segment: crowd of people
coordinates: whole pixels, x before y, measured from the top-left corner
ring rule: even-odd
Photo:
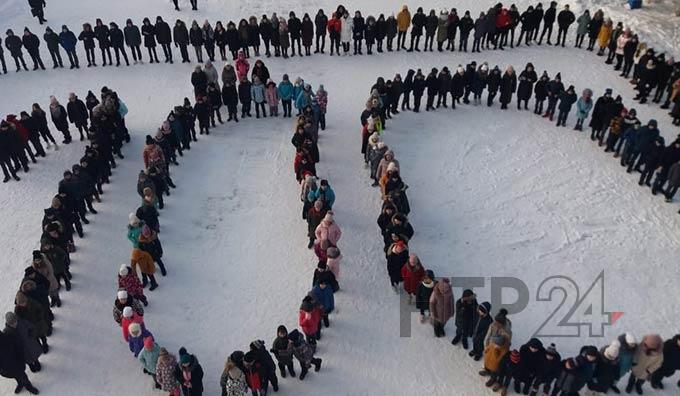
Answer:
[[[640,183],[649,181],[654,171],[658,170],[653,190],[662,190],[671,168],[680,166],[680,138],[665,148],[655,120],[651,120],[642,128],[634,109],[626,110],[621,97],[613,98],[609,88],[593,105],[592,92],[587,88],[578,100],[573,85],[565,89],[558,72],[551,80],[545,71],[540,81],[530,63],[517,78],[512,67],[508,67],[502,75],[497,65],[490,74],[488,65],[472,62],[464,68],[459,65],[453,79],[445,66],[440,73],[435,67],[426,78],[420,71],[409,70],[404,82],[398,73],[392,80],[377,78],[360,118],[362,126],[362,155],[374,186],[380,187],[382,203],[381,211],[377,221],[383,241],[388,277],[394,292],[401,294],[420,311],[420,322],[432,324],[435,337],[445,337],[445,325],[454,318],[455,334],[451,344],[462,346],[475,361],[483,359],[483,368],[479,374],[487,379],[485,385],[505,396],[511,383],[516,394],[575,396],[584,387],[599,393],[620,393],[617,382],[629,374],[624,391],[643,394],[643,385],[648,381],[656,390],[664,387],[662,380],[680,370],[680,333],[665,341],[657,334],[646,335],[638,342],[634,334],[626,333],[601,348],[590,345],[582,347],[576,356],[563,360],[554,344],[546,345],[539,339],[533,338],[516,350],[512,343],[512,323],[504,307],[493,316],[490,302],[478,303],[474,290],[466,289],[455,303],[449,278],[436,279],[433,271],[426,268],[417,255],[409,251],[409,243],[416,233],[408,218],[411,210],[406,193],[408,187],[401,178],[401,165],[382,137],[387,120],[410,108],[411,94],[414,102],[413,111],[417,112],[422,96],[427,88],[427,111],[447,108],[447,97],[451,94],[451,106],[470,103],[469,94],[474,94],[474,105],[481,104],[482,90],[487,89],[487,106],[493,106],[494,98],[500,89],[501,109],[505,110],[515,94],[519,111],[529,110],[528,103],[533,93],[535,97],[534,113],[552,121],[555,110],[559,110],[557,126],[564,126],[572,105],[577,104],[577,120],[575,129],[580,131],[591,110],[592,140],[607,141],[605,151],[618,153],[619,135],[629,135],[624,139],[622,162],[629,170],[644,165]],[[666,194],[671,197],[677,189],[670,181]],[[543,113],[543,102],[548,99],[547,111]]]
[[[30,111],[21,111],[19,117],[15,114],[8,114],[5,120],[0,122],[0,162],[4,176],[4,184],[12,179],[19,181],[20,177],[16,173],[20,171],[29,172],[29,157],[32,163],[37,163],[37,157],[46,157],[46,151],[41,142],[41,137],[45,142],[46,148],[50,148],[53,143],[54,150],[58,150],[58,145],[49,128],[47,114],[38,103],[34,103]],[[69,127],[70,123],[78,130],[81,141],[92,140],[101,127],[102,119],[93,117],[93,111],[101,102],[92,91],[88,92],[84,103],[75,93],[70,93],[65,108],[54,96],[50,96],[49,113],[52,122],[63,136],[62,144],[69,144],[73,141]],[[124,155],[119,151],[124,141],[129,141],[129,135],[124,125],[119,134],[108,134],[97,138],[102,146],[99,150],[111,165],[115,167],[114,155],[122,159]],[[122,123],[127,112],[127,106],[112,92]],[[102,117],[98,111],[96,117]]]
[[[251,71],[249,62],[245,59],[243,51],[239,51],[238,57],[234,65],[230,63],[225,64],[219,76],[217,71],[210,61],[206,62],[205,67],[197,66],[191,76],[191,80],[197,100],[205,104],[206,110],[197,115],[201,132],[209,133],[210,126],[215,127],[215,118],[222,125],[221,109],[223,105],[227,108],[228,117],[226,121],[232,121],[239,122],[238,108],[240,103],[241,109],[240,113],[242,118],[252,117],[252,105],[254,104],[256,118],[266,118],[268,113],[270,117],[279,117],[279,103],[281,103],[284,118],[291,118],[293,105],[299,114],[307,107],[311,106],[319,121],[320,129],[325,130],[325,118],[328,96],[323,85],[319,85],[316,92],[298,76],[293,84],[286,73],[282,76],[282,81],[277,84],[272,80],[268,69],[262,60],[257,59]]]
[[[57,194],[52,198],[50,206],[44,212],[41,227],[42,232],[39,243],[39,249],[33,251],[30,265],[26,268],[14,301],[14,311],[5,314],[5,329],[0,334],[1,353],[0,360],[0,375],[17,380],[16,394],[25,389],[35,395],[39,391],[32,385],[26,373],[26,365],[33,373],[41,371],[40,356],[49,352],[47,337],[52,336],[54,316],[53,310],[62,306],[60,295],[62,284],[66,291],[70,291],[72,275],[70,271],[71,255],[75,250],[74,235],[84,238],[83,224],[88,225],[87,213],[97,214],[93,201],[101,202],[100,196],[104,193],[101,185],[110,183],[111,169],[114,165],[112,140],[125,141],[129,135],[124,120],[127,110],[115,92],[104,86],[98,104],[91,109],[88,137],[90,142],[79,162],[63,172],[63,178],[58,184]],[[9,123],[2,120],[2,134],[15,133],[18,128],[27,128],[22,124],[28,119],[22,116],[22,120],[11,119]]]

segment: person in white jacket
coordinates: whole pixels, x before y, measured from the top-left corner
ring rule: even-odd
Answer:
[[[350,42],[352,41],[353,27],[353,19],[349,17],[349,13],[345,11],[342,17],[341,26],[340,39],[342,43],[344,55],[347,55],[350,49]]]
[[[619,35],[616,42],[616,51],[615,49],[616,62],[615,69],[616,71],[620,70],[623,65],[624,53],[624,48],[627,43],[631,40],[632,34],[630,28],[626,28],[623,34]]]

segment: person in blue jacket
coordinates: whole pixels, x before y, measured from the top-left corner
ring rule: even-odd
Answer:
[[[335,195],[333,190],[326,179],[323,180],[321,180],[319,187],[315,190],[311,190],[308,194],[308,198],[309,202],[314,202],[320,199],[324,204],[324,210],[332,210],[333,205],[335,200]]]
[[[316,300],[323,306],[323,310],[322,319],[326,328],[330,326],[329,318],[329,314],[334,310],[334,296],[332,288],[327,284],[327,280],[323,279],[312,289],[311,293]]]
[[[287,74],[283,74],[283,80],[279,84],[277,90],[280,98],[282,102],[283,112],[284,112],[283,117],[291,117],[292,101],[294,94],[295,89],[292,83],[291,83]]]
[[[630,160],[633,151],[636,144],[637,139],[640,132],[641,123],[638,119],[633,125],[626,130],[622,136],[621,140],[623,145],[623,151],[620,162],[621,166],[627,166]]]
[[[585,89],[582,94],[582,95],[578,100],[576,104],[577,110],[577,121],[574,130],[582,131],[584,121],[588,116],[593,106],[592,94],[592,90],[588,89]]]
[[[557,126],[566,126],[566,121],[569,113],[573,105],[577,101],[577,97],[575,93],[575,89],[573,85],[570,85],[567,90],[562,92],[560,96],[559,110],[557,122]]]
[[[314,94],[309,84],[304,84],[304,88],[300,91],[296,98],[295,104],[298,111],[298,115],[302,114],[303,110],[308,106],[310,106],[312,101],[314,97]]]

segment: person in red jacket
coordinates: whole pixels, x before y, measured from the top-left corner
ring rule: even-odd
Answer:
[[[246,376],[246,381],[254,396],[263,396],[267,394],[268,382],[265,381],[266,377],[263,366],[258,362],[256,361],[256,357],[254,351],[248,351],[243,357],[244,372]]]
[[[495,22],[496,28],[499,35],[499,39],[497,39],[494,48],[495,50],[497,45],[500,50],[503,50],[503,42],[507,41],[507,37],[510,26],[511,26],[512,20],[508,11],[505,7],[497,14]]]
[[[417,287],[424,277],[425,272],[419,258],[416,254],[410,254],[408,262],[404,264],[401,270],[401,274],[403,281],[403,287],[408,297],[408,303],[411,304],[413,296],[416,294]]]
[[[322,317],[322,313],[320,305],[311,295],[307,295],[302,301],[299,312],[299,324],[305,336],[307,341],[310,345],[315,346],[318,339],[320,339],[321,333],[321,329],[320,322]]]
[[[334,53],[334,49],[339,56],[340,42],[340,35],[342,23],[340,17],[337,13],[333,13],[331,18],[328,22],[327,27],[330,37],[330,45],[331,51],[330,53],[331,57]]]
[[[13,114],[8,114],[6,120],[14,126],[20,138],[23,149],[27,152],[30,157],[32,162],[35,163],[37,162],[34,154],[31,148],[28,143],[29,141],[29,132],[27,128],[25,128],[21,121]]]

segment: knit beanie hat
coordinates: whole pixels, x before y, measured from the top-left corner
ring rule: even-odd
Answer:
[[[277,334],[280,333],[286,333],[286,334],[288,333],[287,328],[283,325],[279,325],[281,326],[278,326],[277,330]]]
[[[338,248],[336,247],[329,247],[326,253],[328,258],[336,258],[340,256],[340,252]]]
[[[126,290],[119,290],[117,293],[117,297],[119,300],[126,299],[128,298],[128,294]]]
[[[625,340],[628,345],[638,344],[637,343],[635,336],[632,333],[628,332],[626,333],[625,334]]]
[[[153,337],[149,336],[144,338],[144,349],[148,350],[152,350],[154,345],[154,341]]]
[[[128,268],[126,264],[121,264],[120,268],[119,269],[119,275],[125,277],[123,276],[127,276],[129,272]]]
[[[604,353],[603,353],[606,358],[610,360],[614,360],[618,358],[620,349],[620,343],[618,340],[614,340],[610,345],[605,348]]]
[[[554,343],[551,343],[546,349],[546,354],[555,357],[557,357],[558,353],[557,352],[556,347]]]
[[[192,357],[188,354],[182,354],[180,358],[180,364],[182,365],[186,365],[190,363],[190,358]]]
[[[130,213],[129,216],[129,225],[134,226],[138,225],[139,221],[140,221],[138,217],[137,217],[135,213]]]
[[[133,311],[132,307],[128,306],[126,306],[123,310],[123,316],[126,318],[131,318],[133,315]]]
[[[333,216],[332,212],[328,212],[325,216],[323,220],[324,222],[331,223],[333,222]]]
[[[131,323],[128,327],[128,332],[134,337],[138,337],[141,333],[141,326],[137,323]]]

